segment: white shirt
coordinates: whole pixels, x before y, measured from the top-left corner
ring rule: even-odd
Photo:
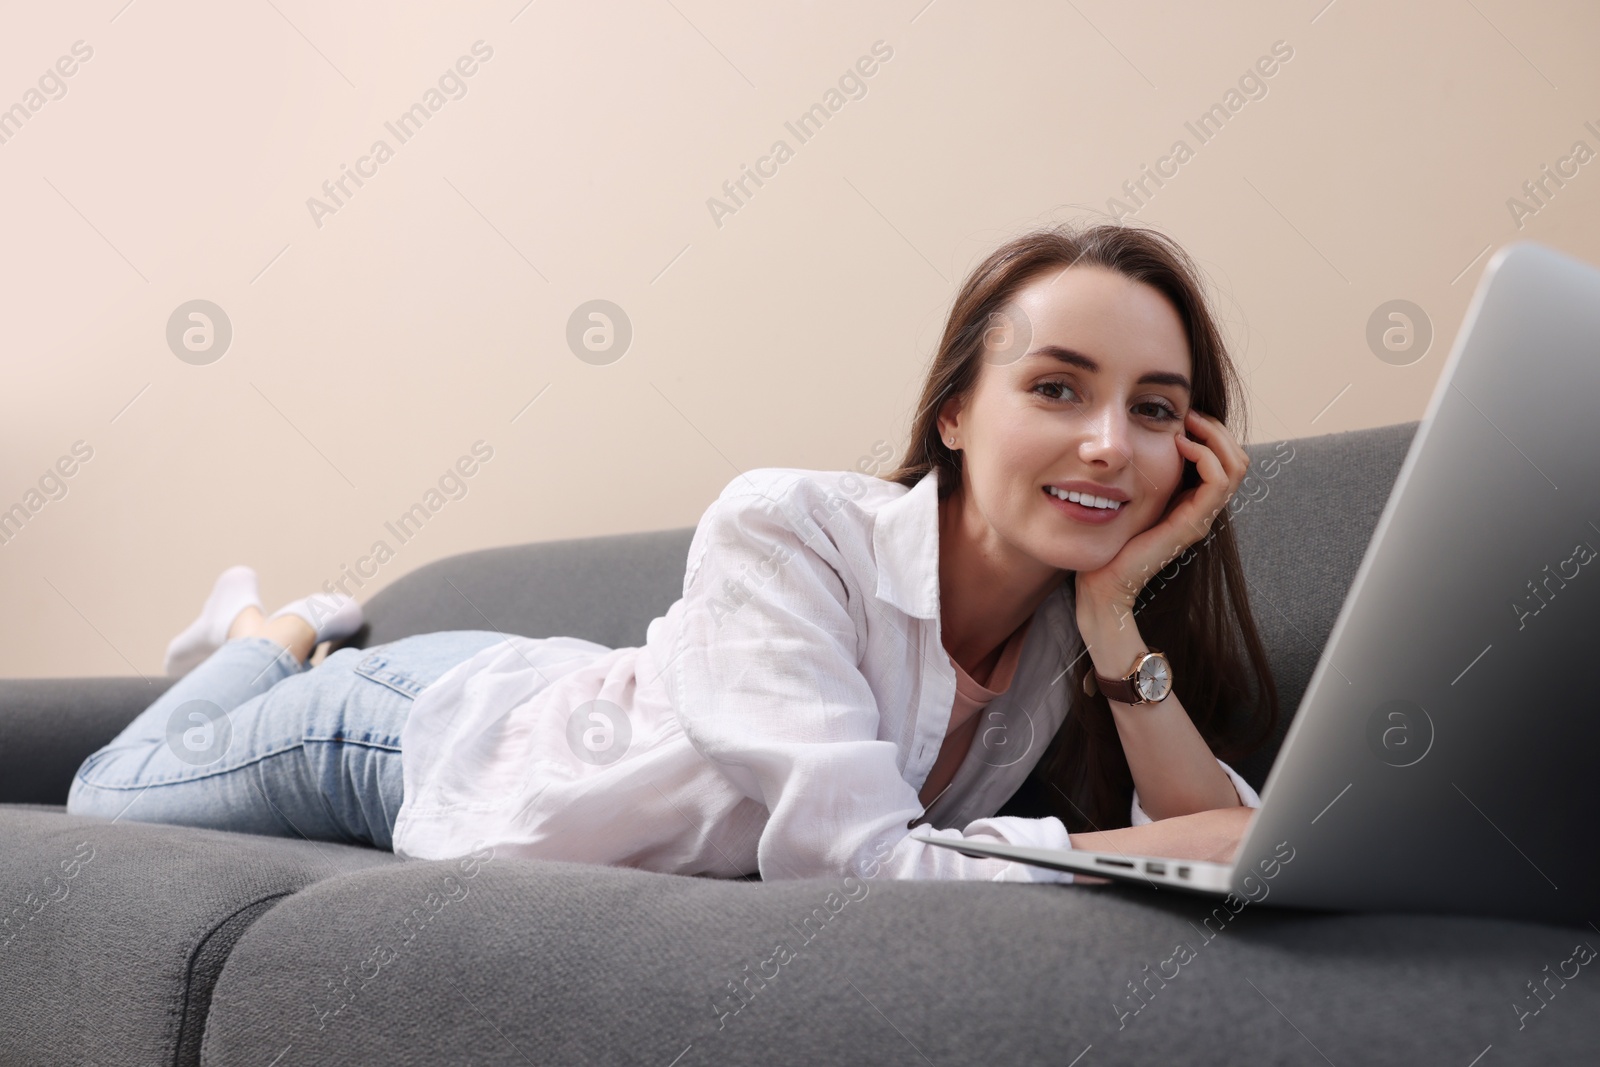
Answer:
[[[1032,769],[1068,711],[1066,669],[1081,653],[1070,577],[1045,599],[1032,619],[1010,687],[985,708],[982,728],[950,784],[926,812],[917,798],[948,732],[956,688],[955,669],[940,640],[937,471],[911,487],[854,473],[763,467],[735,478],[703,514],[690,545],[682,597],[649,625],[643,647],[612,649],[580,639],[510,637],[457,665],[418,695],[401,735],[404,798],[394,830],[394,851],[418,859],[450,858],[486,841],[501,855],[627,866],[679,874],[733,877],[758,871],[763,880],[886,873],[896,878],[1071,882],[1071,874],[998,859],[974,857],[912,839],[910,825],[931,836],[1066,849],[1072,844],[1061,820],[994,816]],[[1260,806],[1255,790],[1223,762],[1244,804]],[[1135,791],[1130,820],[1148,824]]]

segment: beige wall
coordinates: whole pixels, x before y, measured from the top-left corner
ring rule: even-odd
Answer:
[[[0,150],[5,389],[0,404],[0,507],[40,505],[0,548],[0,674],[159,674],[165,642],[192,618],[218,570],[240,561],[257,567],[269,608],[317,588],[383,538],[396,551],[360,596],[435,558],[486,545],[689,525],[736,472],[758,466],[847,467],[889,444],[898,456],[920,378],[957,282],[991,247],[1024,228],[1098,211],[1184,139],[1193,153],[1136,214],[1175,235],[1207,269],[1252,394],[1252,441],[1345,430],[1420,418],[1490,248],[1526,236],[1595,262],[1600,255],[1600,83],[1600,14],[1592,3],[1110,3],[731,3],[724,0],[338,5],[107,0],[13,11],[0,41],[0,108],[17,104]],[[1369,315],[1394,298],[1415,302],[1434,324],[1433,347],[1409,366],[1380,361],[1365,341]],[[573,309],[598,297],[623,308],[635,334],[623,358],[600,366],[578,359],[565,341]],[[198,298],[222,308],[234,334],[220,360],[180,360],[165,337],[173,311]],[[480,440],[494,452],[407,544],[385,530]],[[805,144],[786,128],[879,43],[892,54]],[[734,213],[715,219],[708,200],[782,139],[793,153]],[[1507,202],[1583,142],[1585,164],[1542,205],[1517,217]],[[320,191],[381,139],[393,150],[339,205]],[[418,102],[438,107],[405,144],[384,126]],[[483,59],[431,101],[424,94],[478,41]],[[28,495],[82,441],[59,499]],[[1231,102],[1225,127],[1203,144],[1185,124]]]

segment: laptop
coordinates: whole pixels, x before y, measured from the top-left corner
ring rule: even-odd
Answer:
[[[1296,908],[1492,915],[1600,928],[1600,486],[1600,270],[1534,242],[1518,241],[1496,250],[1485,270],[1326,645],[1261,792],[1262,803],[1230,864],[1079,850],[1053,850],[912,836],[959,851],[1150,886]]]

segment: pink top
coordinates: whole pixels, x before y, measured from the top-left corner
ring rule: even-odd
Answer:
[[[989,688],[973,679],[951,656],[951,663],[955,667],[957,683],[951,722],[962,723],[1008,689],[1016,667],[1027,631],[1032,621],[1031,617],[1016,630],[1003,647],[999,657],[987,680],[999,688]]]
[[[1030,617],[1010,636],[1002,647],[995,665],[988,673],[987,681],[1000,688],[992,689],[978,682],[962,668],[953,656],[948,657],[956,672],[956,689],[951,713],[945,735],[947,741],[964,734],[966,740],[944,744],[923,785],[923,792],[935,787],[938,791],[924,806],[926,811],[948,790],[981,722],[980,713],[985,706],[1006,692],[1012,681],[1027,630],[1032,621]]]

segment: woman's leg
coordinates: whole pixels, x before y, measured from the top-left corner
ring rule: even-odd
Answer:
[[[387,848],[402,797],[399,734],[416,693],[455,664],[503,637],[490,631],[449,631],[415,636],[367,650],[342,649],[315,669],[304,670],[297,657],[302,642],[288,649],[259,634],[232,639],[153,704],[113,742],[87,759],[75,777],[68,800],[68,812],[286,836],[367,843]]]
[[[230,640],[242,636],[263,636],[281,646],[303,667],[318,643],[316,630],[304,619],[296,615],[276,615],[268,619],[257,607],[246,607],[234,620],[227,635]]]
[[[290,675],[304,671],[316,633],[302,618],[284,615],[269,620],[254,606],[240,610],[228,629],[226,643],[182,677],[91,759],[103,761],[139,756],[147,749],[163,741],[173,747],[173,755],[186,764],[200,767],[221,757],[229,734],[226,714]]]
[[[218,825],[203,819],[226,808],[237,812],[239,819],[222,828],[267,833],[267,821],[247,816],[236,790],[226,789],[220,774],[239,765],[250,741],[239,730],[236,711],[259,701],[280,682],[305,671],[304,662],[276,641],[256,634],[232,638],[181,678],[130,723],[114,740],[87,758],[73,778],[67,802],[67,812],[133,820]],[[184,818],[186,808],[192,808],[194,818]],[[172,788],[187,783],[190,789]]]

